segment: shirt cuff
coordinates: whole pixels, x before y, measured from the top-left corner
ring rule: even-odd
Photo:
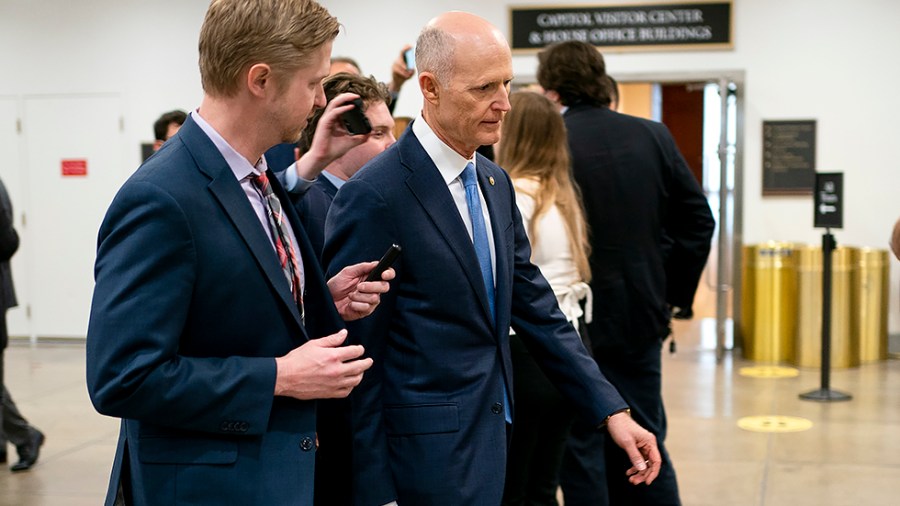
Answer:
[[[296,162],[284,171],[285,175],[284,182],[285,189],[290,193],[302,195],[306,193],[312,186],[316,180],[308,180],[298,176],[297,171]]]

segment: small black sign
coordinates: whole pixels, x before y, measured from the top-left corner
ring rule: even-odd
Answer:
[[[763,195],[809,195],[813,189],[816,166],[816,120],[791,120],[789,121],[763,121],[763,187]]]
[[[814,228],[842,228],[843,218],[843,173],[816,173],[815,178],[814,207]]]
[[[565,7],[549,6],[510,7],[511,44],[513,50],[537,50],[558,42],[573,40],[583,41],[602,48],[668,49],[673,47],[706,48],[732,48],[731,24],[731,1],[716,2],[704,1],[700,2],[668,3],[639,5]]]

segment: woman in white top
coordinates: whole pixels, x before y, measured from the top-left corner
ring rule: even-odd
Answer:
[[[584,314],[581,306],[592,308],[590,299],[587,231],[579,194],[571,175],[570,159],[564,123],[556,107],[544,96],[531,92],[517,92],[510,96],[511,108],[503,122],[497,162],[510,174],[516,188],[517,202],[532,248],[532,260],[541,270],[554,290],[561,310],[578,330],[580,319],[590,320],[590,314]],[[522,342],[512,334],[510,338],[513,364],[515,416],[509,453],[503,504],[507,506],[520,505],[555,505],[559,468],[574,413],[539,368]]]

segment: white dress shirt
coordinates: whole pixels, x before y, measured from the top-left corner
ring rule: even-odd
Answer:
[[[461,180],[461,175],[467,164],[471,162],[477,169],[476,158],[474,152],[468,160],[459,154],[440,140],[420,114],[412,124],[412,131],[436,166],[448,187],[467,231],[474,244],[472,225],[467,202],[465,188]],[[490,248],[492,272],[496,287],[496,255],[491,221],[486,202],[479,183],[479,196]]]

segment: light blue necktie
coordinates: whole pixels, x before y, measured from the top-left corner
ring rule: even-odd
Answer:
[[[496,326],[495,299],[495,291],[491,255],[486,226],[484,221],[474,165],[470,161],[461,175],[461,179],[466,191],[466,199],[472,226],[474,248],[479,261],[482,278],[486,289],[492,323]],[[508,391],[504,380],[503,396],[505,421],[512,424]]]
[[[474,165],[469,162],[462,174],[462,181],[465,187],[467,204],[472,226],[474,248],[479,261],[482,278],[486,289],[492,323],[496,322],[494,294],[495,290],[494,285],[492,263],[488,238],[482,210]]]

